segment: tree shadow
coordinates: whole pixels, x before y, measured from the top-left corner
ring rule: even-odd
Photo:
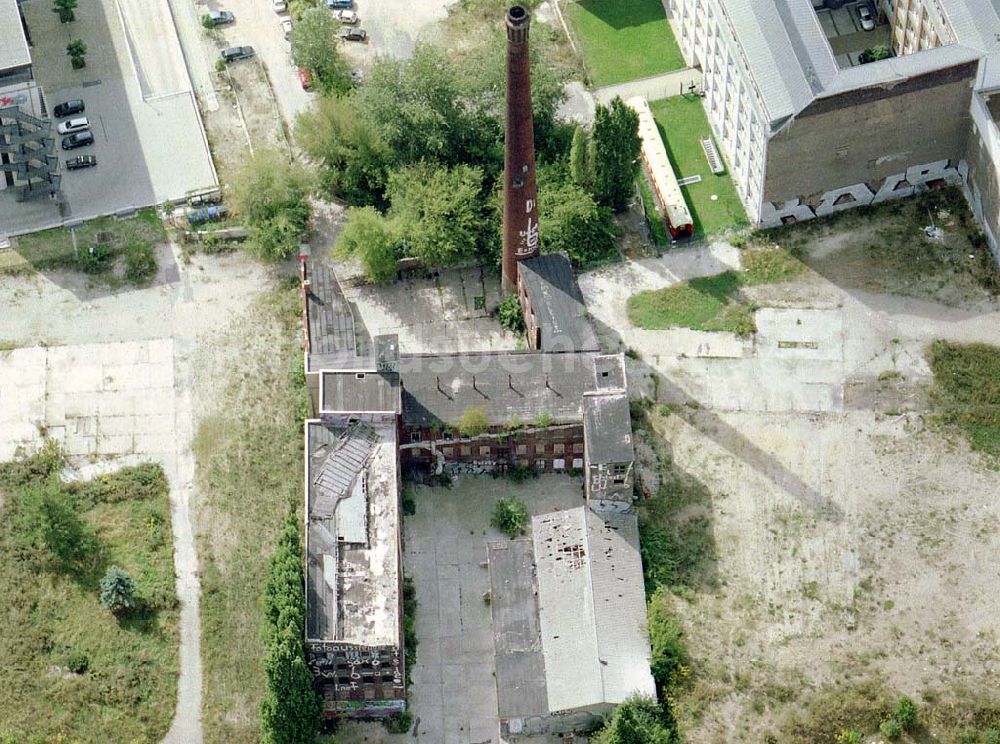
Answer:
[[[660,0],[580,0],[578,4],[586,12],[596,17],[609,26],[617,30],[663,21],[665,16],[663,7]]]

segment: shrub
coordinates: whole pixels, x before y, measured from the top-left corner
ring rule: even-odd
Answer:
[[[201,16],[201,23],[204,28],[210,30],[214,29],[214,25],[212,21],[211,17],[207,12]]]
[[[881,722],[879,729],[880,733],[887,739],[891,741],[899,739],[902,734],[902,728],[898,721],[894,719],[888,719]]]
[[[111,565],[100,582],[100,601],[103,606],[114,614],[119,615],[135,607],[135,585],[128,573],[117,566]]]
[[[408,710],[404,710],[393,714],[385,720],[385,725],[388,732],[394,734],[403,734],[408,733],[412,725],[412,713]]]
[[[77,651],[71,651],[67,658],[66,666],[69,671],[75,674],[83,674],[87,672],[89,668],[89,658],[85,652]]]
[[[862,739],[862,735],[858,732],[854,730],[843,730],[836,736],[836,744],[861,744]]]
[[[416,597],[415,585],[412,577],[404,576],[402,588],[405,677],[405,686],[409,687],[412,672],[412,668],[416,661],[416,651],[418,643],[415,627],[415,621],[418,604]]]
[[[414,493],[412,488],[408,486],[404,486],[402,493],[402,506],[403,514],[410,517],[416,513],[416,503]]]
[[[469,406],[465,410],[454,426],[463,437],[475,437],[485,432],[489,427],[489,420],[488,415],[483,407],[477,406]]]
[[[130,284],[140,285],[145,283],[155,276],[157,269],[157,263],[153,245],[143,241],[132,241],[125,247],[125,262],[124,277]]]
[[[641,742],[645,744],[674,744],[676,740],[675,733],[676,725],[667,711],[656,704],[655,700],[642,697],[632,697],[618,706],[612,717],[592,741],[596,744],[631,744]]]
[[[90,274],[98,274],[106,272],[111,269],[114,253],[109,245],[100,243],[80,250],[77,256],[77,263],[81,271]]]
[[[11,520],[13,540],[15,544],[46,557],[53,562],[55,568],[64,571],[79,569],[96,548],[95,538],[79,517],[74,499],[60,488],[58,483],[26,487],[17,500]]]
[[[526,504],[521,500],[514,496],[498,501],[494,508],[491,519],[491,525],[505,533],[511,538],[523,534],[528,520],[528,515]]]
[[[547,428],[553,424],[554,420],[551,414],[543,411],[536,414],[533,420],[534,425],[538,428]]]
[[[514,292],[504,296],[497,309],[498,319],[502,327],[516,334],[520,334],[525,332],[526,328],[518,296]]]
[[[46,439],[41,450],[31,456],[15,461],[0,463],[0,489],[13,489],[46,479],[52,475],[58,473],[62,466],[63,459],[61,450],[57,442],[51,439]]]
[[[688,659],[682,626],[678,619],[670,610],[669,597],[666,589],[662,587],[657,589],[650,600],[648,611],[649,630],[652,653],[651,671],[663,698],[681,683],[686,675],[686,666]]]
[[[918,710],[916,703],[909,696],[903,696],[897,702],[894,715],[895,720],[904,730],[908,730],[914,726],[917,720]]]

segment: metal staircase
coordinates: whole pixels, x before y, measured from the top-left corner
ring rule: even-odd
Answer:
[[[56,194],[60,189],[61,177],[56,173],[59,162],[54,153],[55,140],[51,133],[52,122],[32,115],[15,106],[0,107],[0,172],[13,173],[19,201]]]

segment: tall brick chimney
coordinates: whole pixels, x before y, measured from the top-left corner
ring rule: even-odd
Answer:
[[[504,292],[515,291],[517,283],[517,262],[539,255],[539,238],[536,197],[536,179],[528,37],[530,22],[529,14],[523,6],[515,5],[508,9],[506,17],[507,39],[507,100],[505,142],[502,281]]]

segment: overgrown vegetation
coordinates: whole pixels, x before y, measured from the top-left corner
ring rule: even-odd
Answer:
[[[234,212],[241,218],[252,235],[245,245],[249,253],[261,259],[275,261],[295,255],[307,226],[311,211],[307,198],[313,188],[311,173],[301,165],[292,163],[275,151],[263,149],[253,152],[237,176],[233,186],[233,198]]]
[[[610,721],[590,740],[595,744],[677,744],[678,740],[673,722],[663,707],[651,698],[633,697],[618,705]]]
[[[503,297],[497,308],[497,314],[498,320],[501,326],[511,332],[518,335],[523,334],[526,329],[522,310],[518,296],[514,293],[509,293]]]
[[[460,417],[455,423],[454,427],[462,437],[476,437],[488,430],[490,423],[488,415],[484,407],[480,406],[470,406],[465,409]]]
[[[912,197],[843,211],[832,215],[760,232],[758,236],[779,246],[840,286],[861,288],[865,291],[931,298],[946,305],[958,305],[970,300],[976,300],[1000,293],[1000,273],[983,234],[958,186],[930,190]],[[925,231],[926,226],[942,229],[941,239],[930,238]],[[830,240],[835,240],[836,250],[813,253],[813,246],[830,246]]]
[[[219,369],[219,408],[205,413],[195,437],[196,473],[201,499],[198,517],[198,549],[202,595],[201,599],[203,686],[203,723],[208,741],[241,743],[261,740],[259,709],[266,690],[263,605],[248,594],[248,587],[264,588],[268,575],[268,559],[290,509],[302,516],[302,418],[305,392],[301,374],[301,322],[297,282],[291,281],[267,293],[246,311],[218,343],[231,349],[231,366]]]
[[[74,228],[56,228],[21,236],[15,239],[15,249],[30,266],[38,270],[73,269],[96,276],[113,285],[123,283],[143,286],[156,274],[155,244],[166,242],[167,234],[154,208],[140,209],[135,216],[125,219],[106,217],[90,220]],[[28,267],[24,264],[12,263],[6,267],[0,266],[0,273],[21,271]],[[76,248],[73,243],[75,234]]]
[[[51,440],[36,455],[0,465],[0,594],[3,598],[4,631],[0,636],[0,741],[159,741],[167,731],[176,701],[178,618],[166,478],[157,464],[126,468],[90,481],[61,483],[62,455]]]
[[[753,315],[757,305],[745,298],[741,290],[745,287],[784,281],[796,275],[802,268],[802,264],[779,247],[745,249],[743,256],[744,271],[727,271],[712,276],[695,278],[670,287],[637,293],[628,299],[627,306],[630,321],[636,326],[647,329],[663,329],[680,326],[705,331],[728,331],[744,337],[756,331]]]
[[[501,498],[495,505],[491,517],[491,526],[505,533],[508,537],[513,538],[523,534],[528,523],[529,515],[525,502],[513,495],[507,498]]]
[[[957,426],[966,434],[972,448],[983,453],[994,468],[1000,466],[1000,348],[983,344],[958,344],[946,341],[936,341],[929,347],[928,360],[936,382],[930,398],[937,417],[943,423]]]
[[[416,662],[418,641],[415,626],[418,603],[416,597],[416,590],[412,577],[404,576],[402,590],[403,614],[404,655],[405,669],[405,685],[408,690],[411,680],[412,668]]]

